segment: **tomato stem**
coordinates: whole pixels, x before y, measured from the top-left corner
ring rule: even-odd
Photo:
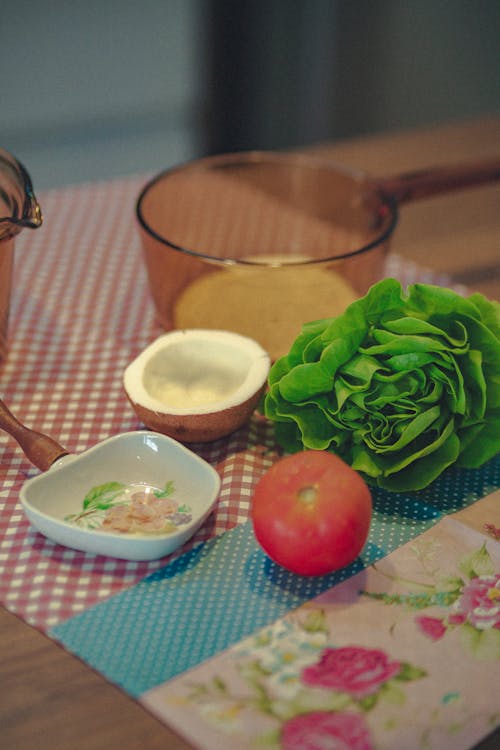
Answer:
[[[307,505],[312,504],[315,502],[317,495],[317,487],[314,485],[307,485],[302,487],[301,487],[298,493],[298,497],[300,501]]]

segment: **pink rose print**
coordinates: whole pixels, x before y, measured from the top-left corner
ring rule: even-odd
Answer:
[[[484,523],[484,528],[492,537],[498,541],[500,541],[500,528],[496,527],[494,524],[490,523],[486,523],[485,525]]]
[[[324,650],[318,663],[307,667],[302,672],[301,679],[305,684],[317,687],[323,687],[347,693],[356,699],[360,699],[375,693],[381,684],[389,680],[401,671],[401,664],[396,661],[390,661],[384,651],[353,646],[334,649],[328,648]]]
[[[324,750],[329,747],[333,750],[373,750],[373,745],[367,728],[362,715],[351,712],[334,713],[318,711],[295,716],[287,721],[282,727],[281,736],[281,747],[285,750]]]
[[[500,573],[476,577],[465,585],[459,598],[453,605],[452,615],[455,620],[461,619],[462,622],[466,621],[476,628],[482,630],[494,628],[500,628]]]
[[[423,634],[433,640],[438,640],[443,637],[447,629],[442,619],[426,616],[420,616],[415,618],[417,624]]]

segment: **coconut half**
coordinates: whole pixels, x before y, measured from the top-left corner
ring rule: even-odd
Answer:
[[[184,442],[208,442],[230,434],[250,418],[265,387],[270,366],[270,358],[267,352],[254,340],[236,333],[221,330],[187,329],[164,334],[152,343],[129,364],[124,373],[123,382],[126,393],[139,419],[149,428]]]

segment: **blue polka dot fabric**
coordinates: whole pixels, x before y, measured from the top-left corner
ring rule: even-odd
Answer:
[[[451,469],[424,491],[412,494],[389,493],[381,490],[373,491],[374,511],[369,538],[361,556],[351,566],[330,575],[314,578],[296,576],[274,564],[261,550],[254,537],[251,523],[247,522],[190,550],[127,590],[54,627],[49,634],[102,674],[134,697],[192,667],[275,620],[289,611],[371,564],[429,528],[442,516],[459,510],[500,487],[500,455],[479,470],[471,471]]]

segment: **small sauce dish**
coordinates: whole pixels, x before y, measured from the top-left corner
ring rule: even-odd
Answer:
[[[146,561],[160,558],[171,553],[191,538],[202,525],[214,508],[220,488],[220,477],[212,466],[187,448],[170,437],[150,431],[135,431],[112,437],[78,455],[67,454],[57,459],[47,471],[27,481],[21,489],[21,504],[31,524],[49,539],[65,546],[86,552],[110,556],[132,561]]]

